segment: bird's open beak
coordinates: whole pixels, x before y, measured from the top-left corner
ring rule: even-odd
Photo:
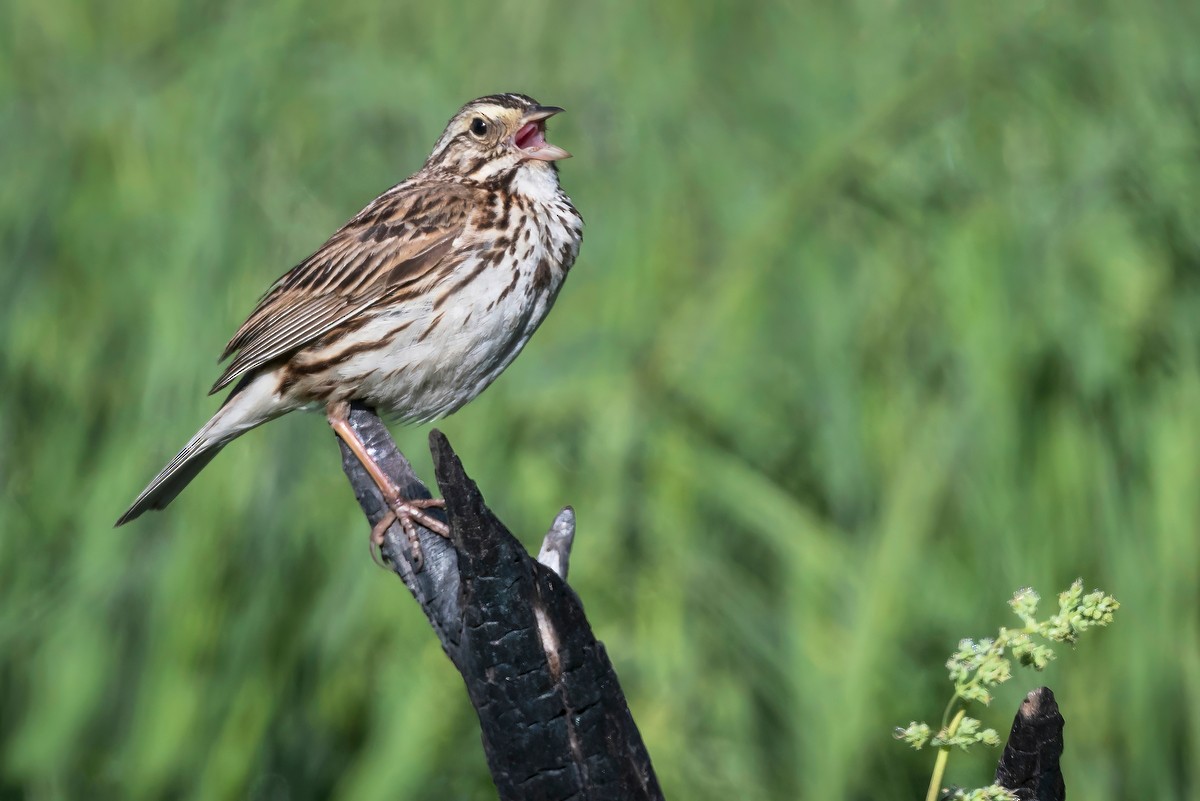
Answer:
[[[545,120],[564,110],[562,108],[551,106],[538,106],[522,118],[522,124],[512,139],[512,145],[528,158],[545,161],[554,161],[570,158],[571,154],[562,148],[547,142],[545,138]]]

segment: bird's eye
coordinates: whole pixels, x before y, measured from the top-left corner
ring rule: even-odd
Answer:
[[[471,120],[470,129],[471,133],[477,136],[482,136],[486,134],[488,130],[488,123],[481,117],[476,117]]]

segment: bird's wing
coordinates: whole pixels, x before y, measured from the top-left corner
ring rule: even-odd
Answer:
[[[469,225],[471,210],[486,201],[486,191],[456,184],[403,183],[376,199],[309,257],[275,282],[227,345],[221,359],[237,354],[209,392],[215,393],[235,379],[313,340],[367,309],[400,293],[419,292],[436,283],[457,258],[454,243]]]

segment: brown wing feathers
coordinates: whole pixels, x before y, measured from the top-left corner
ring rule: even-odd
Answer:
[[[486,193],[456,184],[416,187],[401,185],[374,201],[334,235],[318,251],[276,281],[226,347],[221,360],[238,353],[209,392],[214,393],[245,374],[300,347],[399,291],[427,282],[446,267],[456,239],[466,228],[473,205],[486,203]]]

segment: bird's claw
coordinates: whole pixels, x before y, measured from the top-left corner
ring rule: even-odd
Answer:
[[[372,560],[380,566],[384,566],[380,555],[386,531],[394,522],[400,522],[409,543],[414,573],[419,573],[423,566],[423,552],[416,526],[418,524],[444,537],[449,537],[449,529],[447,525],[429,515],[423,510],[431,508],[445,508],[444,499],[426,499],[404,500],[397,499],[389,504],[388,512],[372,527],[370,538]]]

